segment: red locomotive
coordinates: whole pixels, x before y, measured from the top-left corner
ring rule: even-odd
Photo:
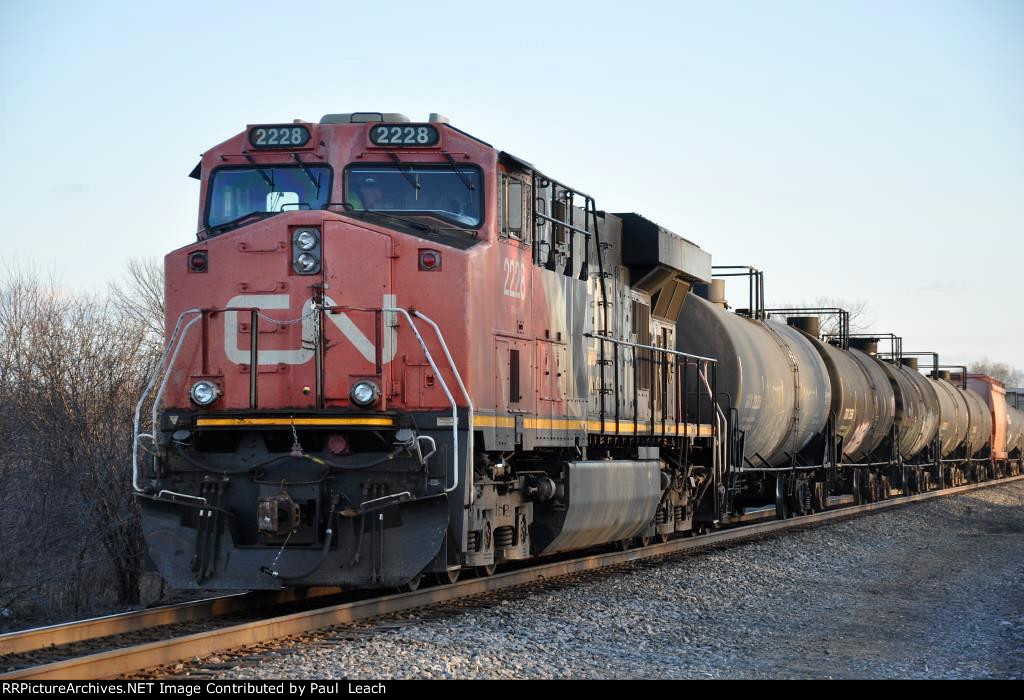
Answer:
[[[135,475],[150,553],[165,578],[175,587],[266,588],[287,584],[395,585],[415,583],[423,572],[450,579],[469,566],[486,572],[502,562],[611,542],[661,537],[690,528],[695,494],[713,481],[720,422],[712,397],[715,362],[675,351],[675,320],[690,283],[710,279],[710,256],[694,245],[638,216],[600,212],[592,199],[434,116],[426,123],[411,123],[399,114],[358,113],[326,116],[319,122],[253,126],[205,153],[192,175],[201,181],[198,241],[166,257],[167,353],[156,386],[152,459],[139,459]]]
[[[822,335],[814,317],[843,310],[793,310],[789,325],[770,320],[756,269],[749,308],[732,314],[712,282],[711,257],[694,244],[638,215],[605,213],[589,197],[435,116],[420,124],[393,113],[328,114],[318,123],[255,125],[208,151],[191,175],[201,181],[198,241],[166,256],[167,346],[150,388],[152,431],[137,436],[133,478],[151,558],[174,588],[277,588],[285,585],[416,586],[424,573],[449,582],[468,568],[487,575],[500,563],[612,543],[626,546],[744,519],[744,509],[773,504],[780,517],[828,507],[827,496],[841,491],[868,500],[1020,471],[1024,415],[1007,405],[998,383],[971,378],[984,395],[941,379],[937,356],[930,379],[909,366],[896,337],[888,358],[878,353],[877,339]]]

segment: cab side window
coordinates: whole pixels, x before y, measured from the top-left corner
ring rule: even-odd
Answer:
[[[501,212],[502,216],[501,233],[503,237],[521,241],[527,240],[526,229],[524,222],[525,188],[524,183],[516,177],[508,175],[502,175],[501,197],[502,201]]]

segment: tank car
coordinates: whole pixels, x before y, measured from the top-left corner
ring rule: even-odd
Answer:
[[[979,392],[951,381],[950,373],[939,371],[937,354],[931,378],[920,373],[916,357],[904,357],[901,350],[879,354],[879,337],[851,337],[843,324],[841,309],[765,309],[761,301],[761,274],[748,267],[752,281],[751,308],[729,312],[720,278],[709,285],[699,285],[686,301],[677,325],[680,349],[719,357],[719,400],[730,417],[727,481],[732,516],[742,515],[745,509],[773,504],[779,517],[825,507],[827,495],[847,493],[858,503],[999,476],[1003,471],[991,450],[1002,433],[992,427],[1006,424],[1007,416],[996,394],[988,400]],[[837,332],[822,336],[820,316],[834,314],[840,319]],[[784,325],[770,316],[792,312]],[[886,333],[896,347],[901,348],[900,338]],[[979,385],[990,386],[988,378],[978,378]]]
[[[991,420],[991,441],[989,445],[989,461],[985,466],[988,478],[1001,478],[1012,474],[1011,455],[1016,443],[1016,426],[1011,411],[1015,410],[1007,401],[1007,390],[1003,383],[989,376],[978,374],[967,374],[967,388],[978,395],[984,403]]]
[[[908,486],[910,491],[916,493],[930,490],[942,482],[940,459],[940,398],[932,382],[919,371],[918,359],[914,357],[902,357],[891,363],[882,363],[885,368],[900,372],[902,382],[898,379],[893,383],[897,408],[897,428],[901,439],[900,456],[905,469],[909,473]]]
[[[822,440],[834,398],[826,364],[806,335],[784,324],[728,311],[720,279],[699,290],[703,297],[691,293],[685,300],[677,324],[678,347],[685,352],[718,357],[718,399],[729,418],[733,437],[729,442],[730,502],[727,511],[740,516],[744,509],[774,502],[780,515],[799,513],[825,507],[825,487],[819,467],[827,461],[827,446]]]
[[[133,478],[150,555],[165,579],[178,588],[277,588],[285,585],[416,586],[424,573],[451,581],[467,568],[487,574],[501,563],[607,543],[642,542],[690,529],[698,499],[719,493],[724,419],[715,404],[716,361],[676,350],[677,317],[691,283],[710,280],[710,256],[690,241],[636,214],[601,212],[593,199],[436,116],[416,123],[397,113],[329,114],[319,121],[252,125],[204,153],[195,169],[200,201],[197,241],[166,255],[167,350],[151,383],[151,430],[138,432]]]

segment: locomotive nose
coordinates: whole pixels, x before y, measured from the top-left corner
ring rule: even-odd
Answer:
[[[244,410],[315,407],[315,355],[317,324],[310,311],[323,284],[323,223],[320,211],[278,215],[204,240],[169,255],[165,261],[167,320],[168,339],[178,332],[182,335],[164,400],[168,407],[210,413]],[[191,318],[201,308],[200,319]]]

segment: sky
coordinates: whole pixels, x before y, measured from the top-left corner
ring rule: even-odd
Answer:
[[[865,304],[873,330],[901,334],[906,350],[938,350],[950,364],[989,359],[1024,368],[1024,7],[1020,0],[655,2],[303,2],[68,2],[0,2],[0,147],[7,154],[0,184],[7,205],[0,230],[5,260],[54,272],[69,289],[100,292],[121,276],[129,257],[158,257],[195,239],[199,185],[187,176],[203,151],[253,124],[319,119],[325,112],[395,111],[423,121],[430,111],[596,198],[599,209],[638,212],[704,247],[718,264],[754,265],[765,271],[766,303],[776,305],[829,297]],[[732,285],[728,292],[745,306],[746,291]]]

